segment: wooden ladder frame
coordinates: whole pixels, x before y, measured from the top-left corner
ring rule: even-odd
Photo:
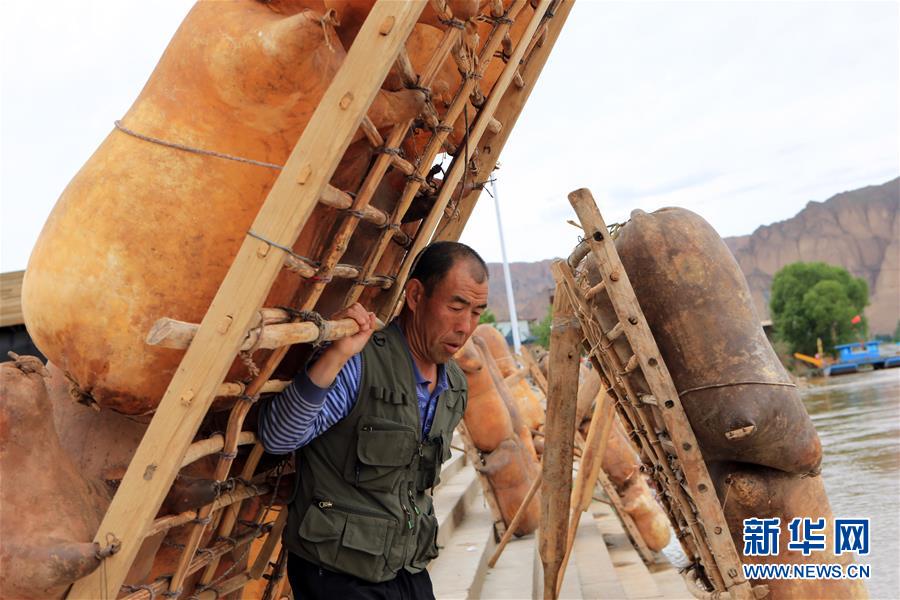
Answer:
[[[766,591],[764,585],[753,588],[743,576],[740,557],[731,537],[723,511],[678,393],[637,300],[610,233],[588,189],[579,189],[568,195],[585,233],[585,239],[568,260],[554,262],[554,271],[560,274],[563,289],[574,306],[583,331],[585,348],[594,366],[605,379],[611,392],[615,395],[618,414],[662,493],[660,500],[686,553],[715,591],[733,599],[758,597]],[[602,275],[600,283],[589,289],[575,277],[573,269],[589,251]],[[594,301],[602,295],[609,297],[619,322],[604,331]],[[631,354],[623,360],[611,345],[618,340],[624,341]],[[638,395],[635,377],[644,377],[651,394]],[[665,430],[657,433],[655,422],[664,422]]]
[[[404,44],[428,0],[377,1],[260,209],[203,320],[197,325],[162,318],[148,335],[148,343],[187,350],[160,403],[94,538],[105,557],[98,569],[73,584],[67,598],[116,598],[145,537],[183,524],[190,527],[190,537],[173,576],[132,591],[128,599],[147,598],[162,591],[176,598],[186,577],[204,568],[201,584],[210,583],[220,556],[269,532],[263,551],[251,567],[204,593],[225,594],[262,575],[277,544],[287,511],[282,509],[276,521],[247,534],[230,539],[242,500],[274,491],[255,470],[264,451],[252,432],[242,431],[245,416],[260,393],[281,391],[288,382],[269,379],[292,344],[339,338],[356,333],[353,321],[298,322],[295,311],[262,307],[280,269],[287,268],[310,281],[296,297],[296,310],[313,311],[331,276],[355,280],[344,305],[354,302],[367,286],[388,290],[376,298],[378,315],[389,317],[398,303],[415,254],[433,238],[457,240],[481,190],[471,191],[454,203],[451,195],[468,168],[480,184],[489,175],[571,9],[572,0],[540,0],[519,43],[514,45],[503,73],[477,110],[467,136],[471,148],[480,150],[473,158],[458,150],[449,172],[437,191],[438,199],[413,236],[399,227],[454,123],[516,17],[528,0],[515,0],[504,13],[501,2],[492,2],[493,28],[482,48],[479,62],[470,70],[416,166],[390,152],[380,153],[354,196],[332,187],[329,183],[355,132],[361,128],[373,147],[398,148],[413,122],[397,123],[385,140],[365,115],[390,68],[396,65],[408,87],[428,87],[455,45],[462,42],[462,28],[451,26],[420,77],[413,72]],[[215,479],[227,481],[239,445],[254,444],[236,485],[230,495],[194,511],[153,520],[180,469],[196,459],[219,452]],[[319,260],[312,263],[290,251],[313,211],[319,203],[342,210],[340,226]],[[338,263],[360,219],[382,225],[383,232],[363,265],[355,267]],[[388,168],[400,169],[410,177],[399,202],[390,215],[368,205]],[[226,433],[192,443],[215,396],[237,396],[240,400],[231,411]],[[261,347],[274,349],[249,384],[223,381],[237,354],[248,356]],[[374,273],[392,239],[408,246],[398,273],[385,276]],[[198,555],[201,537],[211,521],[221,540]],[[443,2],[433,2],[436,10],[447,23],[455,20]],[[282,549],[274,576],[283,576],[286,555]]]

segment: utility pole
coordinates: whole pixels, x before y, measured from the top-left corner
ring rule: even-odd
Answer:
[[[521,344],[518,327],[517,315],[505,245],[496,180],[496,176],[492,176],[491,179],[492,190],[496,213],[503,268],[512,333],[514,349],[516,355],[521,355]]]

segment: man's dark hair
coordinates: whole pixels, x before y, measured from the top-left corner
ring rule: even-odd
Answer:
[[[460,260],[470,261],[473,267],[471,273],[476,282],[481,283],[488,279],[488,269],[486,264],[477,252],[467,245],[458,242],[448,241],[439,241],[426,246],[415,259],[409,278],[419,280],[423,285],[426,295],[431,295],[436,285],[451,269]]]

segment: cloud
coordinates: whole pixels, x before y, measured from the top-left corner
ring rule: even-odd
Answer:
[[[608,222],[626,220],[631,210],[680,205],[702,214],[722,235],[737,235],[796,214],[810,199],[823,200],[840,191],[883,182],[900,174],[898,4],[877,2],[578,2],[504,150],[498,175],[509,260],[519,261],[562,256],[570,251],[580,232],[564,222],[575,217],[565,197],[575,188],[590,187]],[[191,2],[150,3],[85,1],[43,3],[40,12],[25,3],[0,4],[3,41],[0,124],[0,197],[3,213],[1,269],[23,268],[29,251],[58,194],[134,99]],[[480,249],[488,260],[500,259],[492,200],[485,193],[462,237]]]

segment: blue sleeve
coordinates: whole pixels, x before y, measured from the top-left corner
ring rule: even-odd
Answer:
[[[307,444],[350,413],[358,395],[361,376],[361,355],[354,355],[342,368],[331,387],[326,389],[316,386],[309,378],[305,368],[282,392],[261,404],[259,413],[258,436],[266,451],[273,454],[286,454]]]

